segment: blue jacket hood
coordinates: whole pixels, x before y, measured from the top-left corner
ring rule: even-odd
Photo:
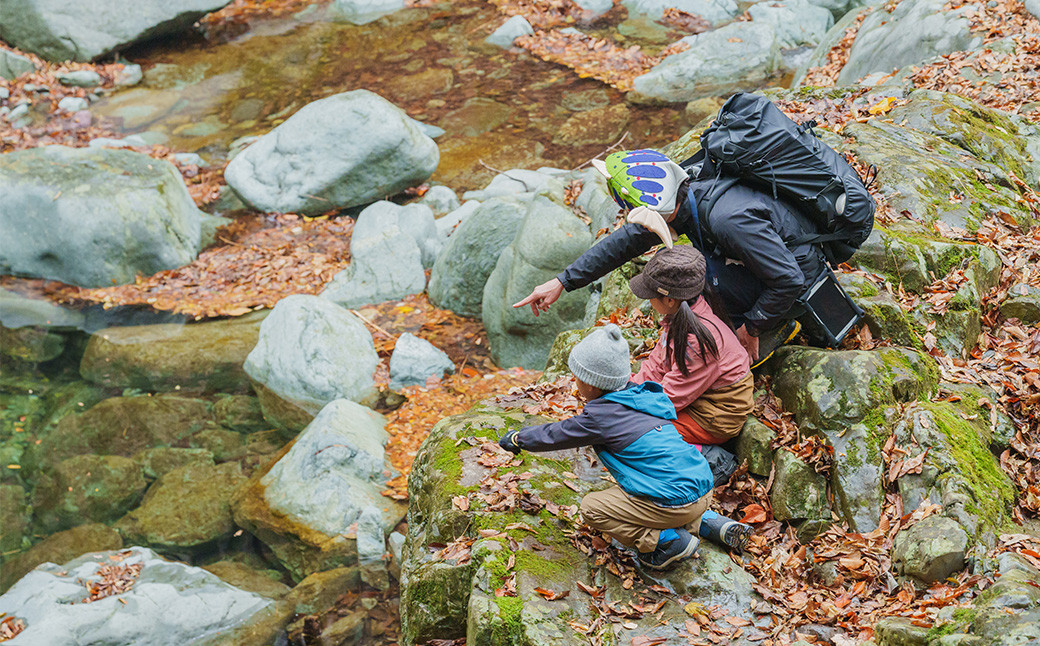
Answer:
[[[624,389],[604,394],[602,399],[614,402],[643,413],[666,420],[673,420],[677,418],[676,412],[672,403],[665,393],[661,385],[652,381],[648,381],[641,384],[635,385],[630,384]]]

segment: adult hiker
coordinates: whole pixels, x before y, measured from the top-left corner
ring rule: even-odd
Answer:
[[[766,360],[776,348],[792,339],[800,329],[793,310],[797,300],[825,272],[826,260],[819,246],[808,242],[788,245],[817,230],[806,217],[783,202],[744,184],[734,184],[716,199],[708,222],[703,222],[697,209],[707,198],[719,176],[709,159],[687,170],[657,151],[645,149],[612,153],[605,161],[593,160],[593,164],[605,176],[611,197],[628,216],[628,222],[589,249],[556,277],[538,286],[514,307],[530,306],[536,316],[550,307],[564,292],[582,288],[662,242],[670,248],[674,237],[684,233],[705,256],[709,285],[719,296],[754,367]]]

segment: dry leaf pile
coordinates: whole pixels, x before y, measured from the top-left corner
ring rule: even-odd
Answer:
[[[118,564],[133,552],[124,551],[108,557],[113,563],[100,566],[96,572],[97,579],[85,580],[77,580],[88,590],[88,596],[82,599],[82,603],[88,603],[127,592],[136,584],[143,566],[140,562],[126,565]]]
[[[523,16],[535,29],[548,29],[563,25],[572,25],[585,15],[585,10],[571,0],[490,0],[491,3],[503,13],[510,16]]]
[[[698,34],[712,29],[712,25],[710,21],[699,15],[686,12],[674,7],[666,7],[659,22],[690,34]]]
[[[24,621],[14,616],[9,616],[4,613],[0,613],[0,642],[6,641],[11,639],[19,634],[24,630],[26,626]]]

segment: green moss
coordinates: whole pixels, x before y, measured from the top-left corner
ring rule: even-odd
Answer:
[[[872,284],[865,284],[860,288],[859,293],[859,298],[871,298],[876,296],[880,293],[877,287]]]
[[[998,529],[1007,522],[1008,512],[1015,500],[1015,492],[1013,486],[1001,470],[997,461],[987,448],[978,430],[971,422],[961,419],[950,406],[923,401],[922,406],[931,412],[939,427],[946,436],[950,446],[950,456],[958,465],[958,469],[967,480],[975,502],[969,510],[981,520],[992,522]]]

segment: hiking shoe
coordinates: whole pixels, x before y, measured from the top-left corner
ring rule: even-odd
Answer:
[[[753,530],[751,526],[722,516],[709,519],[702,518],[701,523],[702,531],[706,533],[705,537],[715,543],[727,546],[739,554],[743,554],[746,548]]]
[[[789,320],[785,324],[764,333],[759,338],[759,359],[751,365],[751,369],[757,368],[769,359],[774,354],[776,350],[790,342],[797,336],[801,329],[801,324],[796,320]]]
[[[676,527],[677,538],[659,544],[653,552],[637,554],[642,565],[650,569],[657,570],[671,569],[680,561],[693,555],[699,545],[699,540],[684,529]]]

